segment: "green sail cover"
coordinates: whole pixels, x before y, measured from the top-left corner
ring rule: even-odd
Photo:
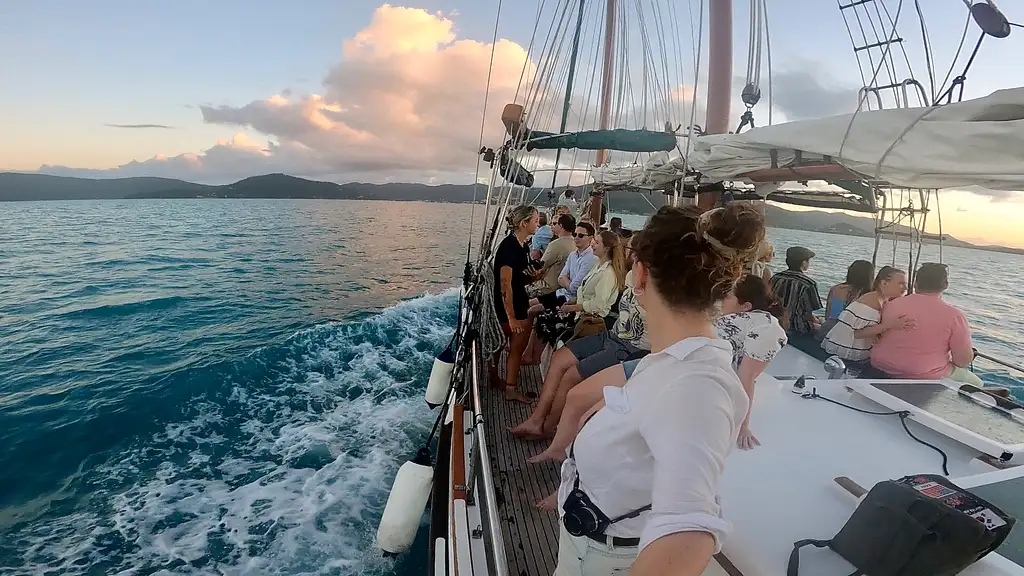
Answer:
[[[610,130],[598,130],[558,134],[554,134],[546,132],[532,131],[526,145],[527,150],[581,149],[586,150],[610,150],[628,152],[653,152],[674,150],[677,145],[676,137],[671,133],[643,130],[614,129]]]

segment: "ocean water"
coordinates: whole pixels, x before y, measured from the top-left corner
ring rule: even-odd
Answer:
[[[0,204],[0,533],[0,575],[217,574],[422,574],[427,570],[424,546],[397,560],[380,558],[372,542],[394,473],[425,439],[434,418],[421,398],[432,360],[452,334],[471,209],[467,205],[341,201],[175,200]],[[970,315],[980,349],[1015,360],[1024,329],[1011,306],[1023,296],[1007,273],[1021,264],[1020,257],[947,248],[953,283],[949,297]],[[772,229],[778,254],[797,242],[817,251],[812,270],[824,292],[856,257],[870,258],[870,240]],[[985,378],[1006,380],[1010,375],[996,369]]]

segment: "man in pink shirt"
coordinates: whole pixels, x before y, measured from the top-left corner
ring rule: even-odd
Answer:
[[[920,265],[915,278],[915,293],[888,302],[882,310],[882,322],[893,316],[903,316],[912,321],[913,328],[885,331],[873,346],[871,352],[871,366],[893,377],[915,379],[934,379],[947,378],[981,387],[982,381],[968,369],[974,355],[969,324],[963,313],[943,300],[940,294],[948,288],[948,269],[944,264],[927,263]]]

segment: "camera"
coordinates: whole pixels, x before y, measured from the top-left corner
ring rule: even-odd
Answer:
[[[563,506],[563,525],[569,534],[576,537],[602,536],[612,522],[591,501],[589,497],[580,488],[575,488],[568,495]]]
[[[539,270],[543,268],[544,264],[541,260],[537,260],[531,259],[529,263],[530,267],[536,270]]]

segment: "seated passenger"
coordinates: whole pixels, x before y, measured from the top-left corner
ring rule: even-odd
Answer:
[[[886,323],[882,323],[882,311],[889,301],[902,296],[908,288],[904,271],[885,265],[879,271],[873,283],[873,290],[863,295],[847,306],[839,315],[836,323],[827,333],[822,343],[822,348],[827,352],[840,357],[846,362],[847,372],[852,377],[858,377],[866,366],[871,354],[871,349],[878,337],[889,330],[902,330],[914,328],[914,322],[905,315],[887,315]]]
[[[782,306],[764,284],[763,279],[747,274],[734,288],[722,303],[722,316],[714,321],[718,337],[729,341],[733,348],[733,368],[737,373],[751,404],[742,423],[738,440],[739,449],[748,450],[761,444],[750,430],[749,423],[753,405],[755,381],[767,366],[787,343],[787,337],[777,318],[782,314]]]
[[[815,331],[821,326],[818,320],[812,313],[822,307],[822,305],[815,281],[806,274],[810,261],[814,256],[814,252],[802,247],[790,247],[786,254],[787,270],[777,273],[771,277],[771,289],[785,309],[783,324],[791,345],[812,356],[824,360],[825,356],[815,335]]]
[[[826,300],[825,319],[829,320],[838,318],[841,312],[852,302],[871,291],[874,273],[874,266],[866,260],[856,260],[848,268],[845,281],[832,287],[829,291]]]
[[[873,368],[897,378],[921,379],[947,378],[981,387],[983,382],[968,369],[974,357],[970,329],[965,314],[942,299],[942,294],[948,287],[948,270],[944,264],[924,263],[918,270],[914,281],[915,293],[889,302],[882,310],[882,323],[891,322],[892,317],[905,316],[914,326],[905,330],[890,330],[883,333],[871,349],[870,363]]]
[[[558,422],[565,396],[571,388],[583,380],[610,366],[614,366],[626,359],[640,357],[651,349],[645,335],[644,312],[637,302],[633,289],[633,276],[630,272],[624,275],[622,296],[619,303],[619,316],[611,331],[572,340],[553,354],[542,388],[539,402],[527,420],[510,430],[514,435],[532,437],[551,437]],[[618,287],[619,272],[625,270],[625,257],[617,264],[621,248],[611,250],[613,256],[603,256],[603,262],[594,270],[604,269],[603,275],[614,271],[614,287]],[[606,304],[610,308],[616,294],[605,294],[593,301],[588,300],[591,281],[588,277],[587,289],[581,289],[582,304],[577,305],[584,309],[603,311]],[[617,237],[613,232],[606,231],[598,236],[598,254],[608,251],[604,242],[611,244],[617,241]],[[634,243],[640,233],[635,233],[633,237]]]
[[[552,240],[553,236],[552,228],[548,224],[547,214],[540,211],[539,218],[539,226],[537,230],[533,235],[530,241],[531,252],[530,255],[532,260],[540,260],[546,248]]]
[[[733,366],[752,405],[755,380],[786,344],[787,338],[777,319],[782,308],[758,277],[747,275],[722,302],[723,315],[713,323],[719,338],[729,341],[733,349]],[[569,391],[552,442],[545,451],[528,460],[532,463],[548,460],[562,461],[566,456],[566,450],[575,438],[581,416],[602,399],[604,386],[622,387],[640,359],[635,358],[607,368],[585,380]],[[751,409],[748,409],[737,443],[741,449],[750,449],[760,444],[750,431],[749,424]]]
[[[531,300],[528,316],[531,321],[545,309],[553,310],[576,298],[579,287],[597,262],[592,246],[595,230],[593,226],[586,222],[578,222],[573,236],[576,249],[570,253],[557,279],[559,288],[556,292],[539,296]],[[534,331],[530,336],[528,345],[523,356],[523,362],[528,365],[539,364],[543,348]]]
[[[749,273],[762,279],[766,286],[770,291],[771,287],[770,281],[772,273],[768,265],[774,257],[774,249],[772,244],[766,238],[761,244],[758,249],[755,260],[749,265]]]
[[[562,287],[558,280],[562,270],[570,255],[575,249],[574,240],[572,235],[576,227],[575,218],[567,214],[561,214],[555,218],[551,226],[553,238],[544,251],[543,255],[540,259],[542,267],[535,272],[535,277],[540,279],[536,288],[538,296],[549,297]]]

